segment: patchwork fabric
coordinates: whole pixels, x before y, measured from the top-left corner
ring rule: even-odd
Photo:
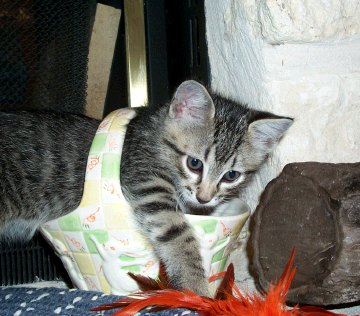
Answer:
[[[89,153],[83,197],[79,207],[74,211],[67,215],[47,223],[40,230],[54,247],[69,273],[72,280],[78,288],[88,290],[95,290],[107,293],[126,294],[137,290],[136,284],[127,275],[128,271],[134,272],[156,277],[158,273],[158,263],[152,252],[151,247],[142,236],[138,233],[132,217],[131,208],[124,198],[120,184],[120,163],[123,143],[127,125],[135,115],[135,111],[128,109],[122,109],[112,113],[102,121],[95,136]]]
[[[100,291],[120,295],[127,295],[138,290],[137,284],[127,275],[128,271],[156,278],[159,271],[159,263],[146,239],[140,234],[132,217],[131,207],[124,198],[120,184],[120,165],[123,144],[127,125],[135,115],[135,111],[130,109],[122,109],[113,112],[102,121],[94,138],[89,154],[85,179],[83,197],[79,207],[70,214],[44,224],[41,228],[41,232],[52,245],[61,259],[73,282],[79,289]],[[250,212],[237,215],[224,217],[185,215],[188,221],[192,226],[200,244],[200,249],[206,274],[210,276],[224,270],[230,253],[237,244],[236,240]],[[214,282],[209,285],[210,291],[214,291],[218,282]],[[234,205],[235,210],[241,210],[241,205]]]

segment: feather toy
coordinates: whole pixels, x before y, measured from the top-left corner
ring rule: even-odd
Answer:
[[[131,316],[145,308],[150,312],[174,308],[185,308],[194,311],[203,316],[216,316],[220,315],[229,316],[327,316],[336,315],[347,316],[343,314],[337,314],[318,307],[307,306],[301,307],[297,306],[290,308],[285,305],[286,296],[297,269],[293,265],[295,254],[295,247],[281,277],[276,285],[271,285],[266,295],[256,294],[242,294],[235,284],[234,277],[234,268],[231,263],[226,271],[213,276],[209,280],[210,282],[222,277],[223,278],[217,290],[214,298],[204,297],[185,289],[180,291],[171,288],[171,284],[168,279],[163,269],[160,269],[160,276],[157,281],[147,277],[130,274],[144,292],[140,292],[133,294],[129,297],[121,298],[115,302],[97,307],[92,309],[93,311],[108,310],[116,308],[123,308],[115,312],[111,315],[124,316]]]

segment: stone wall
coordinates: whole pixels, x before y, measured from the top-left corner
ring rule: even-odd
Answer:
[[[252,208],[256,207],[258,195],[268,181],[278,174],[286,163],[298,161],[353,162],[360,161],[360,5],[358,0],[331,0],[317,1],[295,0],[205,0],[207,27],[207,36],[211,73],[211,86],[222,93],[256,108],[273,112],[277,114],[294,117],[295,122],[281,142],[268,164],[256,179],[251,189],[245,193]]]
[[[260,193],[268,182],[279,174],[285,164],[292,162],[308,161],[331,162],[360,162],[360,6],[358,0],[329,0],[317,1],[295,0],[205,0],[208,48],[211,72],[211,85],[213,89],[255,108],[294,118],[295,122],[281,142],[276,151],[245,193],[248,202],[252,209],[256,207]],[[250,290],[253,286],[253,281],[246,270],[247,258],[243,247],[235,256],[238,261],[236,275],[243,288]]]

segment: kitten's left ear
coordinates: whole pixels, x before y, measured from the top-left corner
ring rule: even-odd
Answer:
[[[175,93],[172,101],[170,105],[169,114],[170,118],[176,118],[188,123],[204,123],[209,120],[213,118],[215,112],[215,108],[212,100],[209,94],[204,86],[197,82],[192,80],[190,80],[182,83],[177,89]]]
[[[248,134],[252,145],[264,155],[266,155],[270,153],[283,135],[293,123],[293,118],[283,117],[277,116],[270,113],[258,111],[253,111],[250,116],[251,117],[249,126],[248,127]]]

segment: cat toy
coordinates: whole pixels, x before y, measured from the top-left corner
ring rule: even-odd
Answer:
[[[344,314],[337,314],[315,306],[295,306],[291,308],[285,305],[286,296],[293,278],[296,272],[296,268],[293,265],[295,254],[295,247],[281,277],[276,285],[271,285],[266,295],[256,294],[243,294],[235,284],[234,277],[234,269],[233,264],[229,265],[226,272],[222,272],[210,278],[210,282],[222,277],[223,278],[213,298],[201,296],[189,290],[174,290],[163,269],[161,269],[159,279],[155,280],[150,278],[129,273],[132,278],[138,283],[142,291],[120,299],[112,303],[103,305],[92,309],[93,311],[108,310],[116,308],[123,308],[115,312],[111,315],[122,316],[131,316],[145,308],[150,312],[174,308],[185,308],[194,311],[203,316],[217,316],[219,315],[230,316],[326,316],[336,315],[347,316]]]

